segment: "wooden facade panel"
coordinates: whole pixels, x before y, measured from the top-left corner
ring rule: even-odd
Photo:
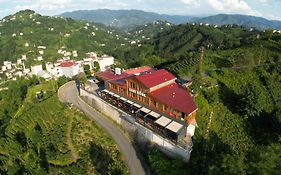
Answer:
[[[149,96],[149,89],[148,89],[143,85],[137,81],[133,78],[129,79],[127,79],[125,85],[113,84],[115,83],[110,82],[108,87],[110,91],[116,92],[123,95],[127,97],[135,100],[142,104],[146,105],[161,112],[165,113],[168,115],[178,119],[179,120],[183,120],[187,123],[189,123],[195,118],[196,112],[196,111],[189,115],[182,112],[174,109],[165,104],[162,103],[152,97]]]

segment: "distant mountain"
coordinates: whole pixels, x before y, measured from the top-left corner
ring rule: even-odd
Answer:
[[[163,21],[167,21],[176,24],[186,23],[195,17],[188,16],[170,15],[165,15],[137,10],[113,10],[103,9],[99,9],[97,10],[82,10],[70,12],[66,12],[58,16],[73,18],[71,19],[82,20],[86,20],[86,21],[102,23],[108,26],[111,26],[121,28],[133,28],[137,26],[142,25],[160,20]]]
[[[247,27],[254,27],[262,30],[270,28],[275,29],[281,30],[281,21],[272,20],[268,20],[264,18],[260,17],[251,16],[243,15],[231,15],[223,14],[220,14],[216,15],[202,18],[198,18],[192,21],[199,23],[208,23],[214,25],[219,25],[234,24]]]

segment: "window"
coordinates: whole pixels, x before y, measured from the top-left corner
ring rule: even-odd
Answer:
[[[135,89],[136,87],[135,83],[131,82],[130,81],[129,87]]]
[[[152,103],[153,106],[156,107],[157,107],[157,102],[153,100]]]
[[[119,90],[120,93],[124,94],[125,93],[124,89],[120,87]]]

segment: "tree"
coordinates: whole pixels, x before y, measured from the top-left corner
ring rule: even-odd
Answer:
[[[96,61],[94,61],[94,67],[96,72],[100,71],[100,66],[98,62]]]
[[[248,170],[248,174],[252,175],[261,174],[265,174],[278,175],[280,174],[281,164],[281,145],[280,143],[277,143],[266,146],[259,146],[254,149],[251,153],[248,159],[250,161]]]
[[[84,72],[88,78],[89,77],[91,76],[91,72],[90,67],[89,65],[83,65]]]
[[[17,132],[15,136],[16,141],[21,144],[22,148],[27,149],[28,143],[27,137],[26,136],[24,132]]]
[[[58,85],[58,87],[59,87],[68,82],[69,80],[66,76],[62,76],[60,77],[59,77],[57,81]]]
[[[242,111],[245,115],[249,117],[253,116],[257,116],[263,111],[270,111],[272,104],[271,105],[271,100],[268,93],[264,87],[264,86],[254,81],[250,84],[247,84],[249,85],[245,88],[241,101],[242,101],[241,105]]]

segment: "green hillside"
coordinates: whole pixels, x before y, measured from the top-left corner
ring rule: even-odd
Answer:
[[[78,57],[83,58],[85,53],[90,51],[94,51],[102,53],[107,53],[108,50],[113,50],[121,46],[121,42],[125,48],[127,42],[115,34],[113,30],[100,24],[92,23],[87,23],[70,19],[65,19],[57,17],[42,16],[30,10],[25,10],[10,16],[8,16],[1,20],[0,27],[0,62],[7,60],[15,61],[18,57],[19,59],[24,53],[31,61],[40,55],[39,52],[38,46],[45,46],[43,57],[45,60],[49,60],[53,61],[63,56],[58,54],[58,50],[62,48],[68,51],[78,51]]]
[[[197,69],[201,54],[201,49],[204,48],[204,61],[202,66],[207,69],[213,69],[225,67],[250,66],[259,64],[274,63],[280,60],[281,42],[281,35],[268,30],[264,32],[255,30],[251,30],[238,26],[230,26],[228,25],[220,27],[200,25],[186,24],[185,25],[171,26],[153,36],[156,36],[149,40],[144,40],[140,43],[142,47],[136,47],[124,49],[120,49],[116,56],[119,60],[124,60],[124,64],[129,67],[147,64],[154,66],[163,67],[169,70],[175,74],[183,76],[192,73]]]
[[[187,24],[185,25],[173,26],[156,35],[153,39],[141,42],[142,46],[120,52],[119,58],[124,58],[124,65],[130,66],[151,65],[160,68],[165,68],[179,77],[191,76],[193,81],[188,90],[193,93],[198,109],[196,116],[197,127],[193,141],[194,145],[189,164],[185,164],[181,160],[169,158],[156,149],[146,150],[146,159],[155,175],[200,174],[250,174],[254,175],[269,174],[279,174],[281,157],[281,115],[280,111],[281,107],[281,75],[280,69],[281,61],[281,35],[268,30],[264,32],[248,29],[238,26],[225,26],[219,27]]]
[[[121,157],[116,145],[103,129],[87,118],[82,113],[77,110],[59,102],[56,92],[56,82],[40,83],[35,79],[26,81],[21,79],[16,82],[11,82],[7,91],[0,92],[0,104],[1,108],[0,115],[1,130],[0,135],[0,174],[67,174],[128,174],[128,171],[123,161],[121,161]]]
[[[137,40],[144,41],[152,39],[157,35],[162,32],[166,30],[171,28],[174,24],[171,23],[167,21],[155,21],[155,22],[142,25],[135,27],[134,29],[127,32],[128,37],[132,39]]]

